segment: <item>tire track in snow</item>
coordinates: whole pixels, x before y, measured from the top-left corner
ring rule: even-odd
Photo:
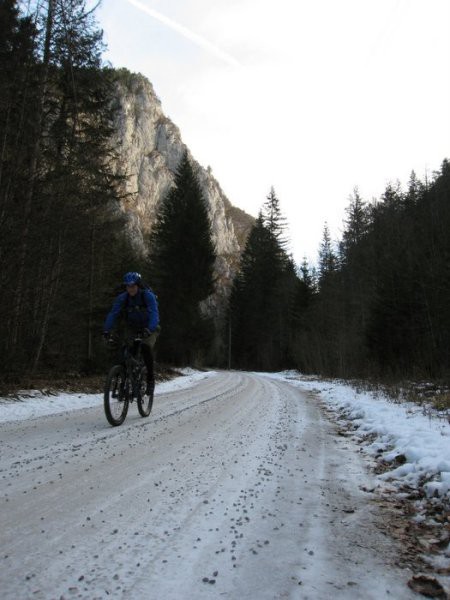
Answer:
[[[405,574],[388,568],[387,557],[393,548],[374,529],[374,508],[356,485],[365,478],[364,465],[345,439],[336,438],[332,425],[324,418],[316,400],[285,384],[246,373],[221,373],[194,387],[155,398],[154,413],[144,421],[130,412],[124,427],[109,429],[100,410],[89,409],[0,428],[7,441],[8,452],[0,458],[2,483],[0,530],[2,548],[0,584],[4,598],[188,598],[330,598],[381,598],[389,592],[398,599],[413,597],[404,585]]]

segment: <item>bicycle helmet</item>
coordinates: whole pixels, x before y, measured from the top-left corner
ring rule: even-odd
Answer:
[[[137,272],[128,272],[124,275],[123,279],[123,283],[126,285],[132,285],[137,284],[137,285],[141,283],[141,275]]]

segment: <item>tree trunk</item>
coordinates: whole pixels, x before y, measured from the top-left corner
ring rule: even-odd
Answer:
[[[31,374],[35,373],[40,360],[47,334],[50,320],[51,311],[59,281],[61,271],[62,255],[62,227],[59,228],[57,251],[57,255],[54,261],[49,280],[47,298],[45,302],[45,308],[42,320],[40,333],[31,369]]]
[[[87,360],[88,366],[92,360],[93,356],[92,329],[93,327],[93,301],[94,281],[95,259],[95,234],[96,230],[95,225],[95,218],[93,214],[91,216],[90,252],[90,275],[89,279],[88,302],[87,336]]]
[[[28,253],[29,237],[31,221],[31,214],[37,174],[37,169],[40,157],[42,133],[44,128],[44,105],[47,92],[50,55],[50,45],[52,32],[54,0],[48,0],[48,9],[46,23],[46,29],[42,70],[40,80],[40,97],[35,121],[36,125],[35,138],[30,161],[29,183],[25,198],[23,224],[19,254],[15,295],[16,303],[12,321],[11,334],[11,345],[13,349],[17,345],[21,323],[20,318],[23,302],[26,258]]]

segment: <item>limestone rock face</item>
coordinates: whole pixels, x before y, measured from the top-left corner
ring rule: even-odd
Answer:
[[[127,176],[124,186],[125,193],[120,209],[125,212],[130,236],[137,251],[144,256],[147,252],[144,241],[145,236],[149,233],[155,220],[159,204],[173,184],[175,171],[186,148],[193,165],[207,202],[212,228],[213,239],[218,257],[216,263],[217,289],[216,300],[211,299],[213,304],[220,304],[219,297],[226,297],[247,235],[254,219],[242,211],[235,211],[209,169],[205,169],[196,162],[183,142],[179,130],[163,113],[160,101],[154,91],[152,84],[142,75],[119,71],[115,104],[114,142],[118,153],[117,171]],[[239,214],[240,244],[236,235],[233,220]]]

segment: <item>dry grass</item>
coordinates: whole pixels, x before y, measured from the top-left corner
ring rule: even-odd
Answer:
[[[389,381],[367,380],[354,380],[346,382],[351,384],[358,392],[374,392],[383,396],[395,403],[409,402],[422,406],[425,414],[432,410],[437,411],[444,417],[450,419],[450,388],[448,382],[437,381],[433,382],[427,381]]]
[[[88,376],[77,373],[68,373],[66,374],[39,374],[22,381],[11,382],[0,384],[0,397],[14,397],[23,396],[26,390],[35,390],[49,396],[63,392],[70,393],[102,393],[104,386],[106,373],[91,375]],[[156,380],[160,382],[169,380],[181,374],[180,372],[173,368],[166,365],[158,365],[156,371]]]

